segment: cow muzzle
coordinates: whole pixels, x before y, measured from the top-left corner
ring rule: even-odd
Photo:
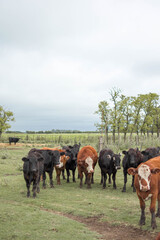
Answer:
[[[116,170],[121,169],[121,166],[116,166]]]
[[[145,186],[141,185],[140,187],[140,191],[145,192],[149,191],[151,189],[147,186]]]
[[[92,168],[89,172],[88,170],[88,173],[94,173],[94,170]]]
[[[63,167],[63,163],[61,163],[55,166],[58,168],[59,168]]]

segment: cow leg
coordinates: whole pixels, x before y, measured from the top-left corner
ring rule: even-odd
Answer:
[[[39,186],[40,182],[40,178],[41,176],[38,177],[37,186],[37,193],[41,192],[40,191],[40,187]]]
[[[62,176],[64,180],[66,179],[65,176],[64,172],[65,172],[64,168],[62,171]]]
[[[134,184],[134,176],[132,176],[132,183],[131,187],[133,187],[133,192],[137,192],[136,191]]]
[[[160,193],[158,196],[158,206],[157,210],[156,217],[159,217],[160,219]]]
[[[37,197],[36,196],[37,183],[36,179],[34,180],[33,181],[33,198]]]
[[[140,226],[145,225],[145,202],[141,199],[142,198],[138,196],[140,202],[141,214],[141,215],[139,223]]]
[[[92,173],[91,176],[91,184],[94,184],[94,173]]]
[[[87,175],[85,173],[85,184],[87,184]]]
[[[157,197],[154,195],[153,197],[152,195],[150,208],[151,216],[151,225],[152,229],[158,228],[157,227],[156,222],[156,218],[155,211],[156,201]]]
[[[30,183],[27,179],[26,181],[27,193],[27,197],[30,197]]]
[[[91,179],[93,175],[92,174],[88,174],[86,175],[87,183],[87,188],[90,189],[91,187]]]
[[[126,192],[126,188],[127,178],[127,173],[128,172],[124,171],[124,185],[122,191],[122,192]]]
[[[76,182],[75,177],[75,170],[76,169],[72,170],[73,182]]]
[[[50,183],[50,187],[53,188],[54,187],[53,182],[53,176],[52,178],[53,171],[50,171],[49,173]]]
[[[56,172],[57,184],[60,185],[61,184],[60,180],[60,176],[61,172],[60,170],[56,168]],[[53,180],[52,183],[53,185]],[[53,187],[53,186],[52,185],[52,187]]]
[[[103,189],[107,188],[106,187],[107,174],[107,173],[104,172],[103,175],[104,180],[103,185]]]
[[[46,186],[45,179],[46,181],[46,174],[44,170],[43,175],[43,187],[45,190]]]
[[[66,169],[67,173],[67,183],[69,183],[69,179],[70,173],[69,169]]]
[[[117,188],[115,180],[116,180],[116,173],[113,173],[112,177],[113,183],[113,188],[116,189]]]
[[[81,173],[83,172],[79,173],[80,183],[80,188],[82,188],[83,184],[83,173]]]
[[[101,180],[100,184],[103,184],[103,173],[101,169]]]
[[[109,178],[108,183],[111,184],[111,174],[107,174],[109,175]]]

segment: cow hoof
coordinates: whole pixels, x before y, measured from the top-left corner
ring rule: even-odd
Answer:
[[[145,219],[141,219],[139,222],[139,224],[140,226],[145,225]]]
[[[54,185],[51,185],[50,188],[54,188]]]
[[[151,225],[152,229],[156,229],[157,227],[156,223],[152,223]]]
[[[125,188],[124,190],[123,188],[122,192],[126,192]]]
[[[36,198],[36,194],[34,192],[33,196],[34,200]]]

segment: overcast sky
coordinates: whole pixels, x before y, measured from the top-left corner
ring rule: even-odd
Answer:
[[[109,99],[109,92],[113,87],[121,89],[123,94],[127,96],[135,96],[146,93],[152,92],[160,95],[160,0],[154,0],[36,0],[0,0],[0,103],[5,109],[13,111],[16,121],[12,124],[11,130],[23,131],[30,130],[38,131],[41,130],[64,129],[79,130],[95,130],[94,124],[98,121],[98,117],[94,113],[97,109],[100,101]]]

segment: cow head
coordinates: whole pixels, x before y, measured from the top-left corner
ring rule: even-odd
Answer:
[[[88,156],[85,161],[86,165],[87,172],[90,173],[94,173],[93,163],[93,159],[89,156]]]
[[[120,160],[121,155],[119,154],[113,154],[113,158],[112,156],[113,160],[113,162],[116,169],[116,170],[121,169],[120,163],[121,159]]]
[[[137,149],[130,148],[128,151],[123,151],[122,153],[124,154],[126,159],[127,159],[127,163],[128,162],[130,167],[137,167],[138,163],[137,165],[138,161],[138,158],[137,153],[140,151]]]
[[[33,155],[26,157],[28,158],[24,157],[22,158],[22,162],[23,160],[25,164],[26,162],[27,167],[25,168],[27,172],[36,173],[38,172],[38,163],[39,161],[43,161],[44,160],[43,157],[39,156],[41,157],[37,157],[36,155],[32,154]]]
[[[60,168],[64,167],[66,163],[70,158],[70,157],[65,155],[65,152],[60,152],[60,164],[55,166],[59,168]]]
[[[51,156],[53,164],[57,166],[58,165],[60,164],[60,152],[57,150],[47,150],[47,151],[49,155],[50,156]]]
[[[159,147],[155,148],[148,148],[140,153],[144,154],[143,155],[143,160],[144,162],[148,160],[157,156],[159,156]]]
[[[151,168],[147,165],[145,164],[141,164],[138,168],[134,169],[136,168],[130,168],[128,169],[128,173],[134,176],[135,175],[137,174],[138,176],[138,180],[140,191],[144,191],[145,192],[150,190],[150,186],[151,178],[152,174],[155,174],[160,172],[160,169],[158,168]]]

